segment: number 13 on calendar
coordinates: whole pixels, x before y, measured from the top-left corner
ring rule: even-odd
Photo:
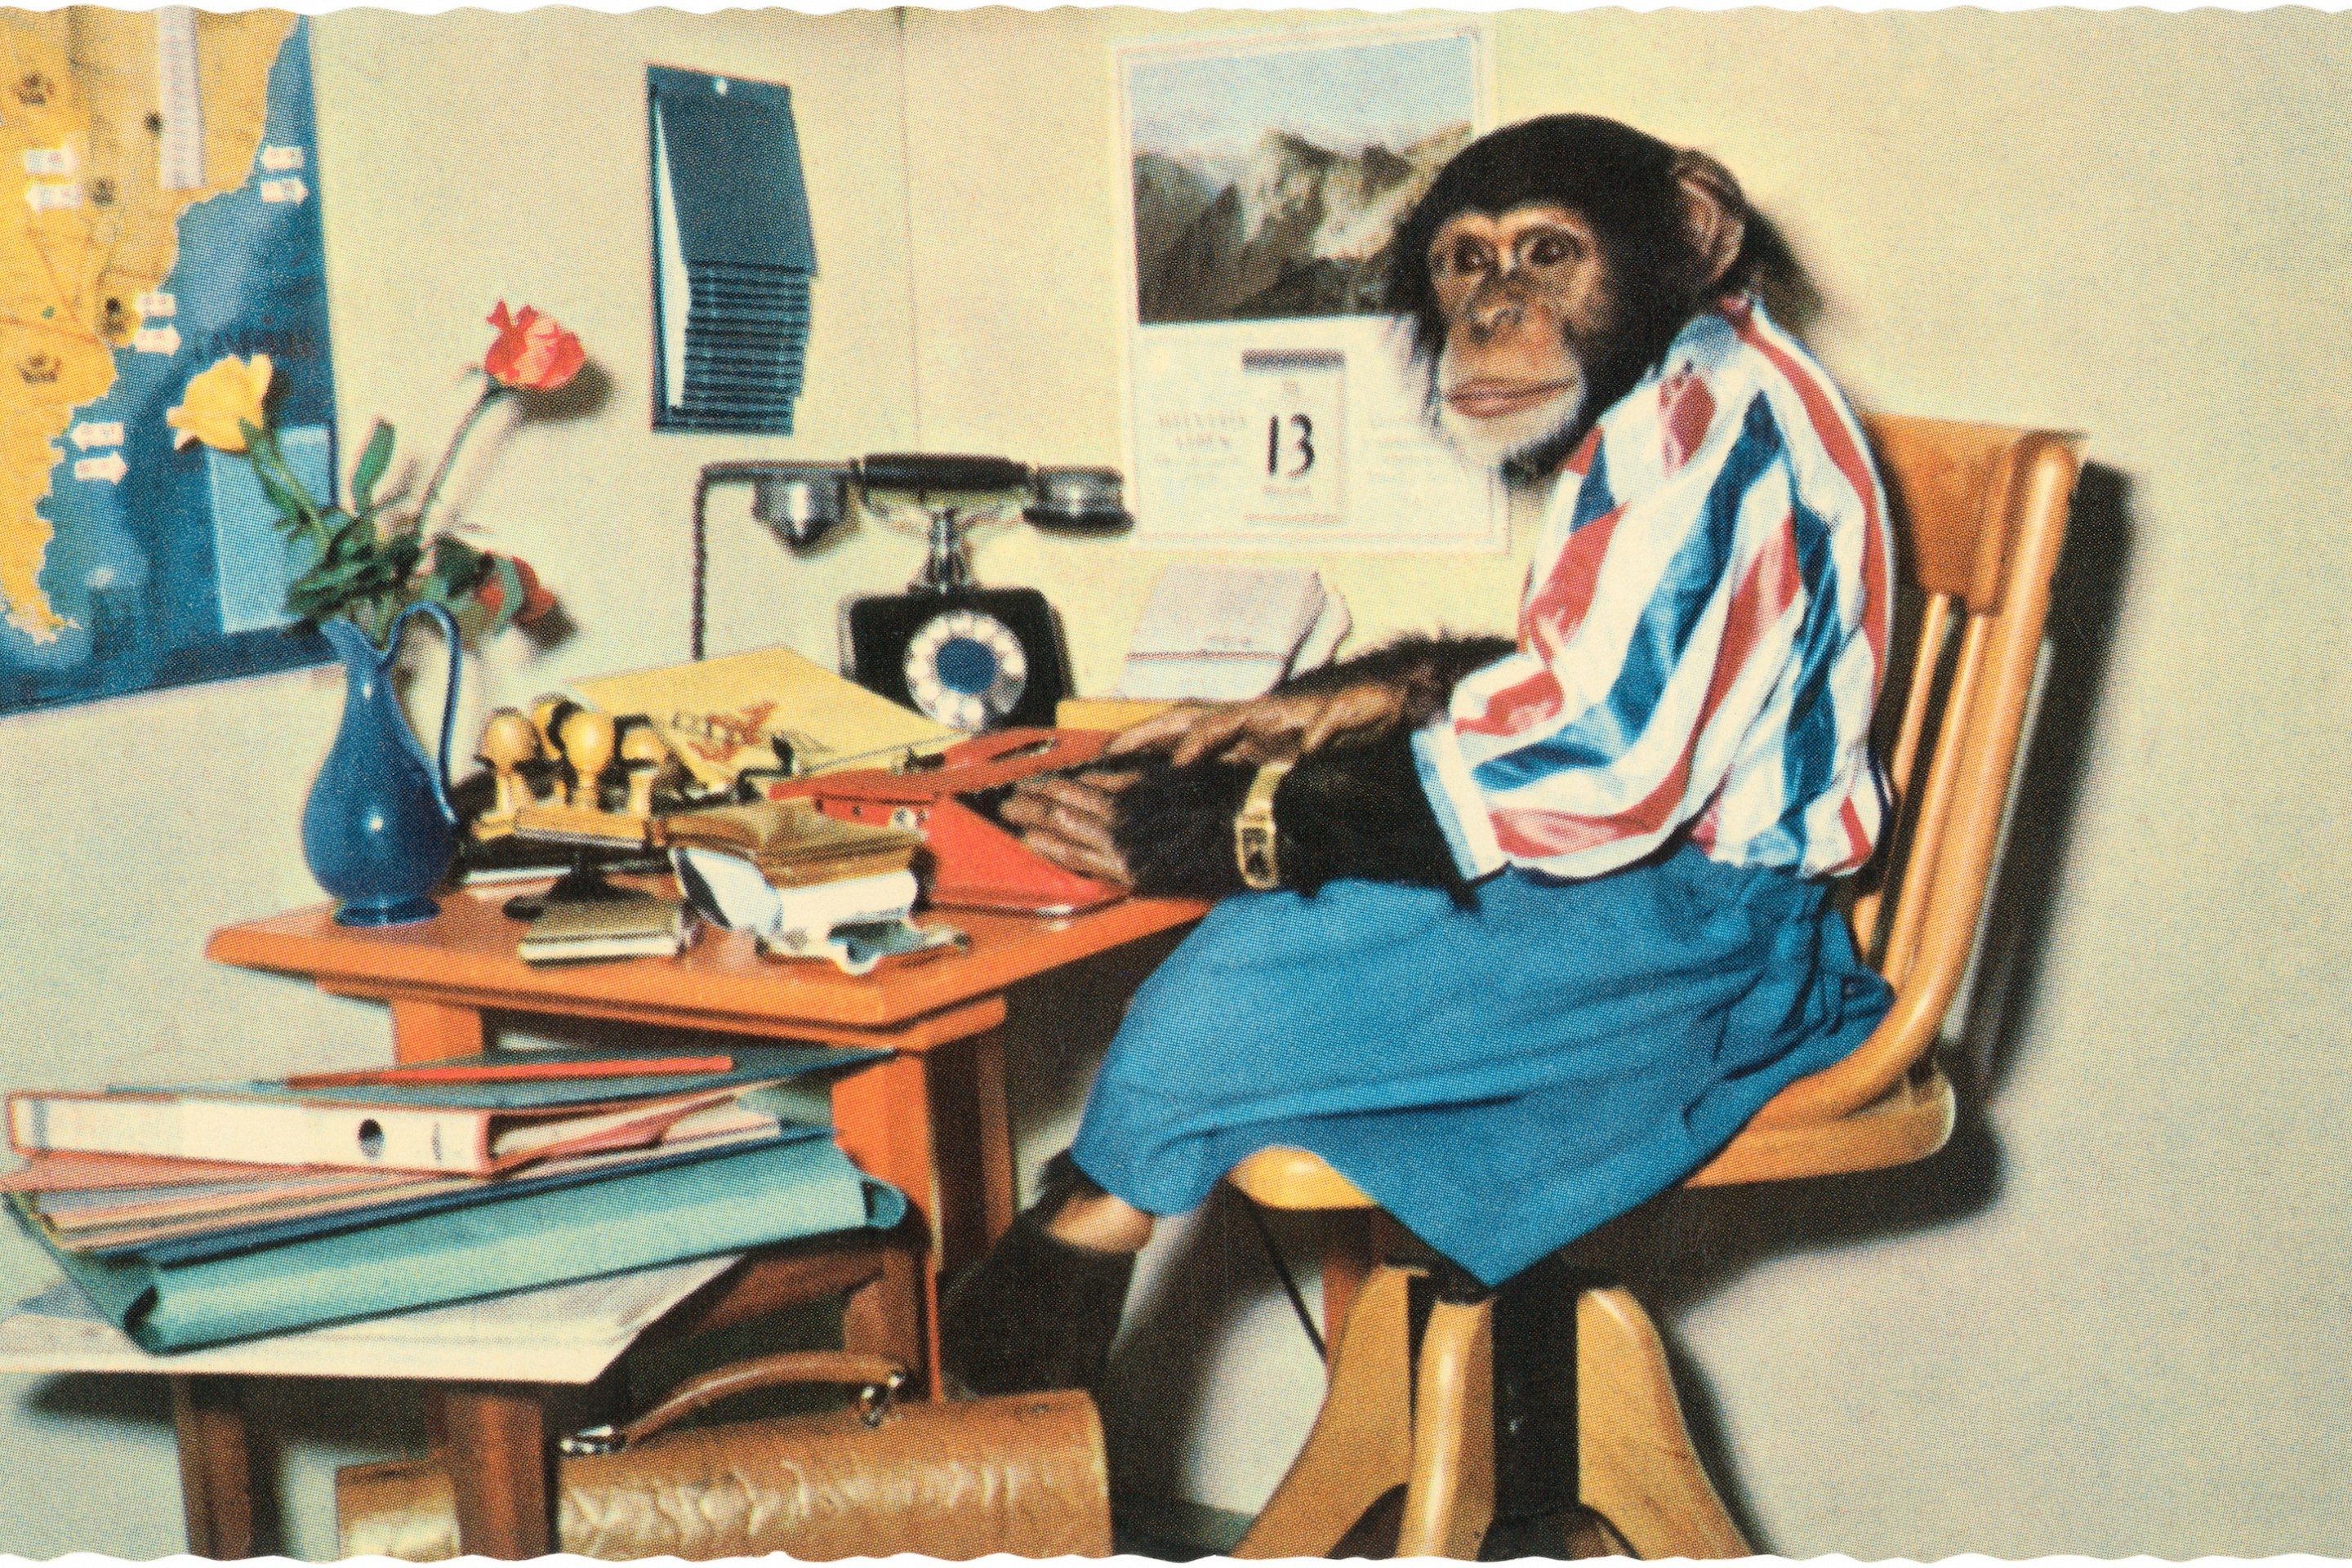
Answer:
[[[1344,487],[1346,458],[1344,408],[1345,356],[1339,352],[1309,351],[1249,351],[1243,353],[1243,380],[1255,442],[1248,458],[1255,471],[1245,517],[1249,525],[1272,527],[1339,527],[1345,521]]]

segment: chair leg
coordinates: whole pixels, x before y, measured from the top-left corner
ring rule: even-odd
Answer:
[[[1357,1291],[1344,1325],[1330,1350],[1329,1387],[1321,1410],[1297,1459],[1233,1554],[1243,1559],[1326,1556],[1381,1496],[1408,1480],[1412,1460],[1412,1418],[1408,1393],[1412,1373],[1408,1295],[1412,1271],[1383,1266]]]
[[[1434,1306],[1423,1337],[1418,1373],[1411,1475],[1395,1555],[1474,1560],[1494,1515],[1495,1462],[1492,1297],[1467,1303],[1441,1300]]]
[[[1577,1306],[1579,1471],[1581,1501],[1601,1514],[1640,1558],[1718,1559],[1753,1555],[1700,1465],[1681,1413],[1656,1328],[1631,1293],[1621,1287],[1585,1289]]]

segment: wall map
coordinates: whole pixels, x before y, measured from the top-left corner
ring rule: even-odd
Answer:
[[[272,407],[289,460],[316,495],[331,495],[333,407],[306,21],[283,12],[205,13],[174,5],[146,13],[82,5],[52,12],[0,10],[0,712],[263,671],[326,658],[322,640],[289,634],[280,605],[295,565],[243,458],[196,447],[175,451],[163,418],[194,374],[226,354],[269,354],[280,386]]]

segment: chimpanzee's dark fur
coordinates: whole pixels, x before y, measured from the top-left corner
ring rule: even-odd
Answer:
[[[1391,685],[1405,693],[1404,717],[1391,731],[1324,747],[1299,759],[1276,796],[1277,855],[1284,888],[1308,893],[1344,877],[1442,887],[1462,902],[1470,895],[1434,819],[1412,755],[1409,734],[1441,712],[1456,680],[1513,651],[1515,645],[1502,637],[1405,637],[1286,683],[1280,691],[1325,691],[1368,680]],[[1114,835],[1139,891],[1213,899],[1242,890],[1233,825],[1256,770],[1252,765],[1206,762],[1175,767],[1146,758],[1139,779],[1121,794]]]

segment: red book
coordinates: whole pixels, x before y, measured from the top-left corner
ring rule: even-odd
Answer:
[[[728,1072],[735,1065],[729,1055],[623,1058],[561,1059],[545,1061],[428,1063],[382,1068],[294,1075],[283,1080],[289,1089],[572,1079]]]

